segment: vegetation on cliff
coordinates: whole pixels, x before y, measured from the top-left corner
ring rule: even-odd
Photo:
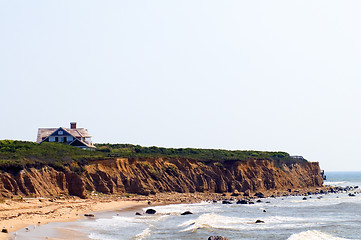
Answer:
[[[157,158],[155,157],[183,158],[204,161],[204,162],[211,161],[227,161],[231,160],[236,161],[259,160],[269,160],[289,162],[301,162],[306,160],[294,159],[287,152],[276,152],[241,150],[206,149],[188,148],[167,148],[151,146],[153,147],[143,147],[138,145],[124,144],[97,144],[97,151],[107,153],[107,156],[122,157],[136,157]]]
[[[124,144],[96,144],[97,148],[94,152],[81,149],[64,144],[46,142],[39,144],[32,142],[5,140],[0,140],[0,170],[11,171],[18,171],[27,167],[41,167],[45,165],[49,165],[55,168],[60,169],[75,163],[81,166],[93,160],[106,159],[119,157],[132,158],[149,158],[153,159],[161,157],[164,158],[175,158],[190,159],[205,162],[217,161],[221,162],[228,161],[269,160],[273,160],[276,164],[283,163],[303,162],[303,160],[292,158],[288,153],[282,152],[250,151],[211,149],[179,148],[143,147],[138,145]]]
[[[90,160],[100,159],[104,157],[104,153],[92,151],[85,151],[81,149],[64,144],[43,142],[45,143],[40,144],[32,142],[5,140],[0,140],[0,169],[7,171],[18,171],[27,167],[41,167],[47,165],[51,166],[57,169],[61,169],[74,162],[81,163],[79,164],[85,163]]]

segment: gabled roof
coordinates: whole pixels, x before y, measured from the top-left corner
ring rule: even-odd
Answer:
[[[78,128],[74,129],[60,127],[74,137],[93,137],[88,133],[87,129],[82,128]],[[38,131],[37,139],[37,143],[38,143],[42,142],[43,138],[45,138],[49,136],[59,129],[60,128],[39,128]]]
[[[87,143],[78,139],[74,139],[69,145],[73,146],[82,147],[95,148],[94,146]]]

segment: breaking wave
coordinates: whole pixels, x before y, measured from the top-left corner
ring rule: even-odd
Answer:
[[[308,230],[310,231],[306,231],[291,235],[288,239],[289,240],[306,240],[304,239],[311,240],[349,240],[345,238],[336,237],[329,234],[314,230]]]

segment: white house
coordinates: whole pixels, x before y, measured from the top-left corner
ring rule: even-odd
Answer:
[[[61,127],[57,128],[38,128],[37,143],[48,142],[55,142],[64,143],[81,148],[88,149],[94,149],[95,147],[92,142],[91,139],[92,136],[89,134],[87,129],[81,128],[76,128],[76,122],[70,122],[70,128],[65,128]]]

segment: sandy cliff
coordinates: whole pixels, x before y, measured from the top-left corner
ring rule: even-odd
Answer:
[[[243,162],[239,161],[217,162],[203,162],[185,159],[130,159],[123,158],[107,160],[95,161],[85,166],[79,171],[58,171],[50,167],[46,167],[39,169],[32,168],[23,170],[18,173],[0,173],[0,195],[10,197],[14,195],[29,196],[54,196],[62,194],[86,197],[88,193],[93,191],[107,194],[118,193],[134,193],[146,195],[156,193],[173,191],[185,193],[200,192],[232,192],[236,190],[243,192],[248,190],[252,192],[268,190],[281,190],[321,186],[323,182],[318,163],[309,162],[288,164],[283,163],[276,166],[273,161],[265,160],[254,160]]]

